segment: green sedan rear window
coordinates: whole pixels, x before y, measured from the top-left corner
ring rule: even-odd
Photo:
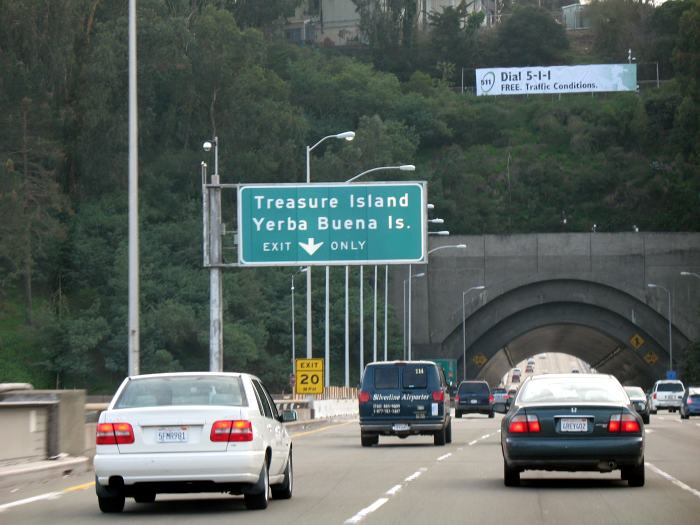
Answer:
[[[626,402],[626,395],[620,384],[609,378],[599,378],[581,377],[581,379],[568,377],[564,379],[549,378],[527,382],[519,398],[519,402],[532,403],[585,402],[617,403]]]

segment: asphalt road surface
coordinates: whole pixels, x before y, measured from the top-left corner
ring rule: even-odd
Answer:
[[[379,447],[361,448],[357,421],[343,422],[294,436],[295,478],[294,497],[288,501],[272,501],[266,511],[246,511],[241,498],[227,495],[159,495],[154,504],[138,504],[129,498],[121,515],[102,515],[97,506],[92,473],[47,483],[35,483],[4,490],[0,495],[0,525],[76,525],[102,523],[195,524],[229,523],[282,524],[507,524],[516,523],[561,525],[582,524],[651,524],[676,525],[700,523],[700,419],[681,421],[678,415],[664,412],[652,417],[647,429],[646,486],[632,489],[619,479],[619,474],[526,472],[522,475],[523,487],[505,488],[502,478],[503,463],[499,443],[500,414],[494,420],[478,414],[453,421],[453,444],[435,448],[431,438],[381,438]]]

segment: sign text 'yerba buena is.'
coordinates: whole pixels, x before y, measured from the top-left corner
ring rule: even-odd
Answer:
[[[425,184],[421,182],[402,183],[267,185],[242,185],[239,189],[239,263],[245,265],[348,264],[418,262],[425,258],[425,207],[426,203]]]

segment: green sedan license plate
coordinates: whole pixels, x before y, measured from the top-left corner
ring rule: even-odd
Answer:
[[[560,424],[560,430],[563,432],[588,432],[588,420],[585,418],[562,418]]]

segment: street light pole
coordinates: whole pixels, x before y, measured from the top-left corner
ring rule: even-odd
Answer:
[[[360,365],[362,374],[364,364],[364,334],[363,295],[363,267],[360,265],[360,306]],[[406,164],[408,165],[386,166],[373,168],[359,173],[347,180],[346,183],[351,183],[364,176],[375,171],[388,170],[415,171],[415,165]],[[348,339],[349,315],[348,300],[349,288],[348,279],[349,267],[346,265],[345,298],[345,314],[346,336],[345,358],[347,363],[349,363],[349,344]],[[376,265],[375,268],[375,282],[374,305],[374,359],[376,362],[376,332],[377,328],[376,309]],[[386,347],[386,301],[385,304],[385,361],[387,352]],[[385,283],[385,301],[387,296],[386,281]],[[388,265],[385,271],[388,276]],[[348,375],[347,366],[346,364],[346,376]]]
[[[411,360],[411,289],[412,291],[411,283],[412,279],[425,276],[425,272],[414,274],[412,274],[412,265],[409,265],[409,277],[404,280],[404,340],[407,344],[404,353],[404,359]],[[406,309],[408,312],[408,329],[406,329]],[[406,282],[408,282],[408,292],[406,295]]]
[[[291,367],[291,373],[294,374],[295,372],[295,360],[296,356],[295,341],[295,289],[294,280],[296,276],[300,273],[304,273],[308,271],[308,267],[299,270],[293,273],[291,277],[291,324],[292,344]]]
[[[210,335],[209,339],[210,357],[209,370],[213,372],[223,371],[223,297],[222,270],[220,266],[222,262],[221,229],[221,190],[218,166],[218,137],[214,136],[211,140],[203,143],[203,151],[210,152],[213,146],[215,164],[210,186],[206,190],[208,194],[207,198],[209,215],[208,241],[207,245],[209,252],[208,257],[210,268]]]
[[[680,274],[682,276],[692,276],[697,278],[700,279],[700,274],[692,272],[685,271],[681,271]]]
[[[410,276],[413,267],[409,264],[408,294],[408,333],[407,337],[408,341],[408,360],[412,360],[412,289]],[[456,245],[448,245],[440,246],[428,251],[428,255],[440,250],[447,249],[466,249],[466,244],[458,244]],[[442,235],[449,235],[449,232],[435,232],[435,234]]]
[[[669,347],[669,351],[670,371],[673,372],[673,364],[672,341],[672,321],[671,317],[672,313],[671,306],[671,292],[666,288],[660,285],[649,283],[646,285],[650,288],[658,288],[663,290],[667,293],[668,299],[668,325]]]
[[[466,319],[465,302],[465,298],[468,293],[473,290],[484,290],[486,286],[481,285],[474,287],[472,287],[462,292],[462,320],[463,342],[463,380],[466,380]]]
[[[140,301],[139,268],[138,187],[138,123],[137,92],[137,55],[136,0],[129,0],[128,19],[128,72],[129,98],[128,102],[129,132],[129,145],[128,216],[129,243],[128,245],[129,275],[128,296],[128,372],[130,376],[139,374],[140,368],[140,330],[139,307]]]
[[[306,278],[307,289],[306,308],[307,323],[306,330],[306,336],[307,358],[312,358],[312,288],[311,267],[308,267]],[[352,141],[356,135],[352,130],[338,134],[325,136],[312,146],[306,146],[306,181],[309,185],[311,181],[310,166],[310,154],[316,147],[329,138],[344,139],[348,141]],[[328,308],[328,296],[326,296],[326,308]],[[326,331],[330,330],[327,323],[326,323]],[[326,340],[329,340],[328,335],[326,335]],[[328,269],[326,274],[328,277]],[[328,353],[328,346],[326,350]],[[328,316],[326,312],[326,318]]]

